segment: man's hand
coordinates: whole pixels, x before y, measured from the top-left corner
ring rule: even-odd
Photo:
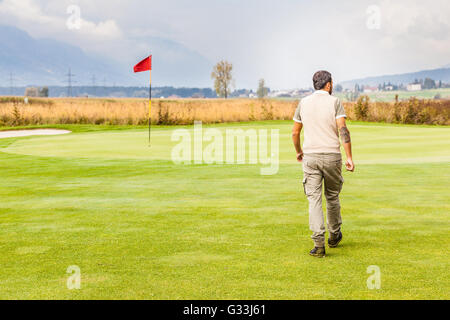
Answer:
[[[297,160],[298,162],[302,162],[303,158],[303,152],[299,152],[301,153],[297,153]]]
[[[352,160],[352,158],[347,158],[345,166],[347,170],[348,171],[353,172],[355,168],[355,166]]]

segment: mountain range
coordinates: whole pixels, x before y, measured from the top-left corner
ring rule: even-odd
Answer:
[[[430,78],[436,81],[440,80],[445,83],[450,83],[450,65],[446,65],[441,68],[434,69],[408,73],[387,75],[369,77],[345,81],[340,83],[344,88],[353,89],[355,84],[364,85],[377,86],[384,83],[389,83],[397,85],[401,84],[405,85],[421,79]]]
[[[92,85],[94,75],[97,85],[103,85],[106,80],[107,85],[137,86],[148,85],[142,76],[133,73],[132,69],[133,65],[119,61],[115,61],[108,58],[90,55],[78,47],[60,41],[49,39],[35,39],[23,30],[10,26],[0,25],[0,86],[10,86],[9,78],[12,72],[15,85],[38,85],[42,86],[63,85],[68,79],[67,75],[70,67],[73,76],[74,84],[83,85]],[[211,82],[210,75],[212,64],[206,58],[177,42],[168,39],[153,37],[149,37],[142,40],[147,43],[154,57],[153,71],[155,84],[160,86],[169,85],[180,86],[186,83],[191,83],[192,87],[205,85]],[[131,57],[137,62],[144,57]]]
[[[92,86],[95,82],[97,86],[147,86],[147,79],[144,75],[134,74],[130,62],[115,61],[108,58],[90,55],[78,47],[60,41],[49,39],[37,39],[32,37],[26,32],[15,27],[0,25],[0,86],[9,87],[10,83],[9,78],[12,73],[14,86],[26,86],[30,85],[47,86],[64,86],[68,79],[67,74],[70,68],[73,75],[73,85]],[[210,77],[213,64],[207,58],[177,42],[165,38],[148,37],[138,40],[150,49],[153,56],[153,77],[155,86],[172,86],[179,87],[188,85],[188,87],[211,87],[212,83]],[[382,83],[403,84],[411,83],[417,79],[431,78],[435,80],[450,84],[450,64],[441,68],[408,73],[377,76],[344,81],[340,83],[344,88],[353,88],[355,84],[375,86]],[[137,62],[144,57],[130,57]]]

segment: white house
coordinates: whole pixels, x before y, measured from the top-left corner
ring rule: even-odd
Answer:
[[[413,84],[408,84],[407,87],[407,91],[418,91],[422,90],[422,85],[419,83],[415,84],[417,83],[411,83]]]
[[[368,93],[377,92],[378,90],[378,88],[376,87],[365,86],[364,89],[364,93]]]

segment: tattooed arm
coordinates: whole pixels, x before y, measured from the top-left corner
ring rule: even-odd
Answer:
[[[294,126],[292,132],[292,139],[294,144],[295,150],[296,148],[297,157],[296,157],[298,162],[302,162],[303,158],[303,152],[301,148],[300,135],[301,131],[303,127],[302,123],[294,122]]]
[[[354,171],[355,166],[354,165],[352,158],[352,150],[350,133],[347,127],[346,126],[345,119],[346,118],[342,117],[338,119],[336,119],[336,121],[340,136],[346,155],[347,159],[345,164],[348,171]]]

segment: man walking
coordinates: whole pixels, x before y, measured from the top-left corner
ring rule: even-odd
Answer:
[[[310,255],[317,257],[325,257],[325,230],[322,203],[322,185],[323,183],[327,206],[327,225],[329,233],[328,244],[330,248],[335,248],[342,241],[340,204],[339,195],[344,181],[341,173],[342,163],[340,148],[339,134],[346,154],[346,161],[345,166],[348,171],[354,171],[355,167],[352,160],[352,155],[350,133],[345,124],[346,115],[340,100],[332,95],[333,85],[331,74],[326,71],[317,71],[313,77],[313,82],[316,92],[301,100],[296,110],[293,120],[295,121],[292,134],[293,141],[297,154],[297,161],[303,162],[303,170],[304,174],[303,183],[304,192],[309,202],[309,222],[310,228],[313,233],[314,248],[310,251]],[[304,136],[303,151],[300,142],[300,134],[304,127]]]

